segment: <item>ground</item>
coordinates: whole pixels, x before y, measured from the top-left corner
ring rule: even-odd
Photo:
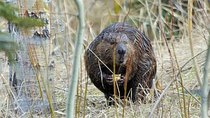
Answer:
[[[202,23],[204,20],[195,21],[192,30],[192,44],[194,57],[192,55],[192,50],[190,44],[188,29],[186,20],[183,22],[182,31],[183,35],[177,39],[166,40],[162,38],[158,37],[158,40],[151,38],[157,61],[157,77],[156,81],[160,81],[163,96],[159,103],[158,101],[159,97],[155,98],[151,95],[148,95],[148,100],[146,104],[140,103],[135,104],[131,103],[123,108],[123,105],[111,106],[106,106],[106,101],[104,95],[92,84],[87,76],[84,66],[83,54],[88,45],[106,26],[113,22],[120,21],[124,18],[124,12],[118,16],[112,11],[110,11],[113,6],[109,7],[112,3],[105,4],[103,1],[97,0],[93,0],[85,4],[86,14],[87,14],[86,23],[86,30],[84,40],[85,40],[84,45],[83,53],[81,58],[80,75],[78,84],[78,88],[76,104],[76,117],[97,118],[108,118],[112,117],[139,118],[149,117],[152,111],[152,117],[176,118],[182,117],[199,118],[201,111],[200,109],[201,105],[200,90],[199,92],[200,86],[198,80],[203,78],[203,69],[205,64],[207,45],[209,35]],[[54,62],[53,85],[52,91],[54,98],[54,110],[56,117],[65,117],[66,111],[67,94],[69,85],[69,79],[71,79],[71,71],[75,40],[74,37],[77,30],[76,27],[77,24],[75,15],[77,12],[74,4],[71,4],[66,1],[62,5],[57,1],[51,5],[51,9],[53,14],[51,17],[52,20],[50,45],[45,47],[39,47],[36,51],[37,54],[42,54],[43,49],[45,48],[44,54],[48,54],[50,58],[43,65],[48,64],[52,61]],[[50,117],[50,112],[32,113],[29,112],[21,114],[16,113],[14,109],[19,107],[11,107],[10,99],[13,92],[9,83],[8,74],[9,76],[9,70],[7,58],[3,52],[0,52],[0,116],[11,117],[37,117]],[[148,19],[141,15],[147,12],[143,7],[144,12],[140,13],[137,12],[132,8],[129,17],[129,22],[133,21],[143,23],[137,28],[140,29],[146,25],[144,23],[148,24]],[[2,22],[0,26],[5,26],[1,29],[7,30],[7,22]],[[36,55],[41,63],[47,59]],[[66,16],[67,11],[71,12],[69,17]],[[195,59],[195,63],[196,67],[194,66],[193,59]],[[196,78],[196,70],[198,76]],[[154,98],[154,102],[150,101]],[[156,105],[157,106],[153,112],[153,110]],[[157,4],[155,2],[153,7]],[[210,85],[210,79],[208,83]]]

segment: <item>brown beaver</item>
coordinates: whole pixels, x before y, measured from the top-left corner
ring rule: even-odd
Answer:
[[[145,96],[145,91],[152,87],[152,82],[155,77],[156,71],[156,61],[152,46],[149,39],[141,32],[125,23],[114,23],[103,30],[91,43],[85,53],[85,64],[87,72],[90,78],[93,83],[98,89],[104,93],[107,100],[114,95],[114,83],[116,83],[117,89],[117,94],[122,100],[126,96],[132,99],[133,103],[139,97],[142,101]],[[115,75],[116,81],[113,80]],[[137,91],[137,87],[139,88]]]

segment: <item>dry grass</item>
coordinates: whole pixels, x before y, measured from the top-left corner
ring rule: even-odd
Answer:
[[[84,40],[85,40],[84,47],[86,48],[96,35],[112,22],[124,21],[124,20],[144,31],[152,40],[153,47],[155,52],[158,64],[157,79],[162,84],[163,90],[167,85],[169,87],[155,109],[154,113],[151,115],[154,117],[189,117],[195,118],[200,117],[200,98],[198,89],[200,89],[200,85],[196,78],[196,71],[192,59],[188,32],[187,11],[183,12],[182,9],[175,9],[181,13],[170,11],[170,4],[161,3],[162,7],[158,6],[158,1],[154,0],[146,2],[143,0],[132,0],[128,1],[127,7],[123,5],[123,0],[117,0],[116,4],[121,8],[120,12],[114,11],[113,8],[113,1],[91,0],[85,2],[86,20],[86,30]],[[69,83],[70,73],[72,60],[72,56],[74,51],[74,41],[78,23],[75,16],[77,13],[75,5],[73,1],[65,0],[62,2],[59,0],[54,0],[49,6],[51,38],[51,49],[45,52],[47,54],[54,54],[49,56],[55,63],[54,93],[56,101],[54,110],[56,117],[65,117],[67,96],[67,90]],[[149,117],[151,110],[155,107],[156,102],[144,104],[131,104],[125,107],[125,113],[123,113],[123,106],[119,105],[117,108],[113,107],[107,107],[103,93],[98,90],[90,81],[87,76],[84,67],[84,63],[82,60],[81,65],[81,72],[78,87],[76,107],[76,117],[97,118],[121,117],[130,118]],[[192,45],[196,61],[199,78],[202,78],[203,74],[202,75],[207,45],[207,39],[209,35],[205,27],[209,23],[208,18],[209,13],[205,11],[209,10],[208,6],[200,10],[193,6],[194,11],[192,33]],[[21,117],[21,115],[17,114],[9,108],[9,95],[11,94],[8,79],[8,69],[7,60],[3,53],[0,53],[0,100],[0,116],[10,117]],[[180,21],[176,24],[172,23],[161,15],[158,11],[161,7],[167,9],[169,13],[174,14],[174,20]],[[32,116],[37,117],[49,117],[51,114],[38,114],[34,113]],[[0,23],[0,27],[6,28],[6,22],[4,23]],[[178,25],[180,29],[175,29],[172,25]],[[175,30],[179,30],[179,34],[174,34]],[[31,114],[23,115],[25,117],[31,117]],[[128,4],[134,1],[138,1],[134,4]],[[154,99],[154,98],[148,95],[148,99]],[[167,28],[172,28],[170,30],[163,30]],[[173,79],[174,81],[169,85],[169,84]],[[162,29],[158,26],[161,24]],[[183,94],[182,88],[184,88],[184,92]],[[144,5],[139,5],[140,2]],[[201,4],[208,4],[201,2]],[[171,40],[165,40],[166,38]],[[189,90],[191,94],[187,92]]]

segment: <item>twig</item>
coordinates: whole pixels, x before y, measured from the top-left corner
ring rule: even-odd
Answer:
[[[181,115],[183,117],[188,118],[187,113],[186,105],[186,101],[185,98],[186,100],[184,93],[184,82],[182,76],[182,74],[179,75],[180,80],[179,82],[181,86],[181,92],[183,93],[182,95],[183,101],[182,103],[181,99],[179,99],[180,107]],[[172,49],[174,56],[175,59],[174,60],[176,65],[178,69],[179,72],[180,67],[178,63],[175,50],[172,38],[173,36],[173,31],[174,15],[174,11],[172,7],[173,5],[172,1],[170,1],[170,6],[171,6],[170,8],[172,13],[170,14],[172,15],[170,29],[171,29],[170,32],[170,39],[172,40],[171,47],[172,45]],[[178,97],[180,98],[180,95],[181,95],[179,91],[177,81],[176,84],[176,88],[178,93]],[[183,108],[182,106],[183,104]],[[184,115],[183,113],[184,111]],[[174,69],[173,70],[174,72]]]
[[[204,74],[203,79],[203,83],[201,87],[201,94],[202,92],[201,96],[202,98],[201,109],[201,117],[204,118],[208,118],[208,96],[209,92],[208,85],[208,70],[210,63],[210,38],[209,36],[208,47],[206,58],[205,64],[203,72]],[[209,33],[210,32],[210,28],[208,28]]]
[[[188,28],[189,42],[190,46],[191,56],[194,57],[194,52],[192,38],[192,12],[193,4],[193,0],[189,0],[188,3]],[[193,62],[195,69],[196,78],[200,86],[202,85],[202,82],[199,76],[198,65],[197,67],[196,59],[193,59]]]
[[[78,18],[79,20],[79,28],[77,33],[77,37],[75,49],[74,53],[73,62],[72,70],[71,75],[72,73],[72,78],[70,80],[70,84],[68,96],[67,106],[66,113],[66,117],[69,118],[73,118],[75,113],[75,95],[76,93],[78,80],[80,64],[81,60],[82,48],[84,33],[85,23],[84,16],[85,18],[84,11],[84,5],[82,0],[75,0],[75,2],[77,6],[79,14]]]

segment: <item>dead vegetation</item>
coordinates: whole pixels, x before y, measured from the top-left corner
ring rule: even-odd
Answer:
[[[83,61],[81,62],[80,75],[78,83],[76,105],[76,117],[96,118],[123,117],[127,118],[162,117],[187,117],[200,118],[201,96],[199,79],[202,80],[209,34],[206,27],[209,23],[209,3],[206,1],[195,0],[192,8],[193,12],[192,17],[192,27],[189,25],[191,20],[187,20],[190,12],[186,9],[190,7],[188,3],[193,1],[187,0],[189,1],[166,2],[163,0],[130,0],[126,1],[120,0],[107,1],[99,0],[91,0],[85,2],[86,22],[86,27],[84,41],[84,50],[92,40],[108,25],[113,22],[127,22],[132,25],[145,32],[151,39],[157,60],[158,64],[157,80],[160,82],[163,89],[161,99],[148,95],[148,103],[144,104],[139,103],[135,104],[131,103],[127,106],[119,105],[116,107],[107,107],[104,96],[90,81],[86,74]],[[50,20],[50,49],[45,51],[54,62],[54,85],[53,92],[55,96],[54,111],[56,117],[65,117],[67,96],[67,92],[69,84],[70,73],[72,65],[72,58],[75,47],[74,48],[77,24],[76,17],[77,13],[75,5],[73,1],[65,0],[62,2],[59,0],[53,0],[52,2],[46,3],[47,7],[46,7]],[[10,86],[8,77],[9,69],[7,63],[7,59],[1,51],[0,60],[0,100],[0,116],[7,117],[48,117],[53,114],[47,113],[43,113],[39,114],[35,113],[27,113],[19,114],[9,107],[11,103],[9,101],[12,91]],[[7,23],[0,23],[0,27],[5,30],[7,30]],[[155,102],[149,102],[150,99],[155,99]],[[29,4],[27,9],[30,9]]]

